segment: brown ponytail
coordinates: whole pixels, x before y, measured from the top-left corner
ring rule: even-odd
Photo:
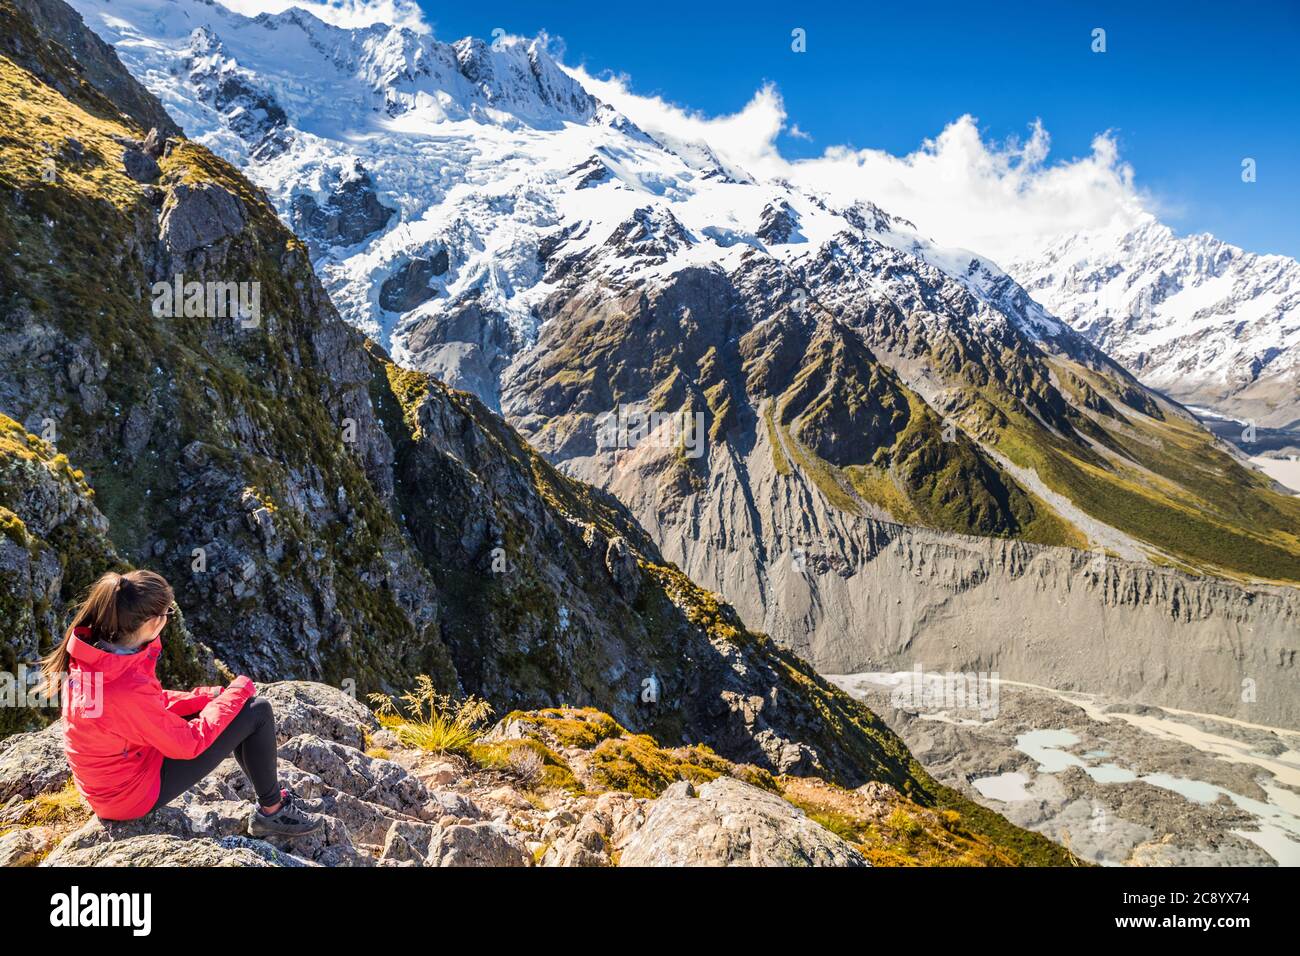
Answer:
[[[58,647],[42,660],[43,686],[45,695],[52,697],[59,693],[59,684],[69,665],[68,646],[77,628],[90,629],[90,641],[117,643],[134,633],[149,619],[166,615],[174,600],[173,590],[161,575],[147,570],[136,570],[125,574],[110,572],[103,575],[91,585],[75,613]]]

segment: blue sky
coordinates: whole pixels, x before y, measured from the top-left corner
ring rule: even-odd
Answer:
[[[810,141],[782,134],[778,146],[789,159],[817,155],[828,146],[845,145],[907,155],[964,113],[973,113],[986,140],[1027,135],[1029,123],[1039,118],[1052,138],[1051,162],[1088,154],[1093,136],[1111,129],[1139,187],[1156,199],[1162,219],[1180,232],[1207,231],[1253,251],[1300,255],[1300,65],[1300,1],[1215,3],[1041,1],[1035,4],[913,1],[846,7],[842,4],[660,0],[652,4],[552,5],[507,0],[451,6],[419,0],[438,37],[448,41],[468,34],[489,38],[496,27],[528,36],[544,29],[563,42],[565,63],[628,75],[631,88],[710,115],[739,112],[765,82],[773,82],[783,98],[789,121],[813,137]],[[1245,156],[1257,160],[1257,182],[1242,183],[1240,164]],[[791,29],[807,31],[807,53],[791,52]],[[1105,28],[1107,52],[1092,53],[1092,29]]]

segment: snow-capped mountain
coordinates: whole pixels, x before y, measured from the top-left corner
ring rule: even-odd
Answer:
[[[1286,256],[1253,254],[1203,233],[1179,238],[1149,215],[1140,225],[1128,231],[1084,233],[1063,238],[1033,258],[1009,263],[1008,269],[1039,303],[1074,327],[1149,385],[1160,389],[1181,401],[1269,426],[1296,426],[1300,421],[1300,263]]]
[[[985,257],[933,244],[910,223],[863,200],[849,204],[724,163],[706,144],[656,138],[590,94],[548,54],[546,39],[448,42],[384,25],[342,30],[298,10],[248,19],[207,0],[75,0],[74,5],[198,142],[239,163],[309,246],[318,272],[343,316],[385,345],[396,360],[478,394],[564,471],[615,492],[686,572],[735,601],[750,621],[793,642],[858,633],[863,613],[846,581],[889,592],[902,550],[881,556],[901,525],[923,525],[949,548],[971,536],[1016,538],[1276,581],[1300,581],[1293,539],[1276,530],[1294,524],[1296,503],[1247,470],[1180,408],[1150,391]],[[631,411],[663,425],[611,447],[601,441],[600,421]],[[695,419],[708,439],[687,449],[673,429]],[[899,617],[900,636],[928,615]],[[793,551],[812,555],[792,571]]]
[[[89,26],[114,45],[127,67],[158,95],[191,137],[240,164],[311,247],[319,271],[343,316],[390,347],[395,359],[429,370],[497,405],[497,379],[512,355],[536,339],[537,306],[549,292],[540,261],[562,245],[565,255],[596,249],[631,222],[650,236],[667,223],[678,231],[675,237],[658,236],[656,255],[619,259],[616,271],[665,276],[685,266],[712,263],[726,269],[753,248],[788,261],[812,255],[838,232],[862,233],[946,275],[985,302],[986,319],[1021,323],[1034,334],[1059,334],[1064,328],[1031,302],[1009,309],[1000,297],[1008,280],[994,264],[962,250],[938,250],[906,223],[874,210],[836,209],[783,183],[760,183],[723,164],[704,143],[659,142],[592,97],[547,54],[545,39],[441,42],[426,34],[379,24],[351,31],[326,24],[300,9],[248,19],[208,0],[73,0]],[[799,223],[776,242],[770,241],[781,224],[770,216]]]

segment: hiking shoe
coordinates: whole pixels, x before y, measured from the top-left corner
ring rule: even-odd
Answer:
[[[260,807],[253,807],[248,827],[249,835],[253,837],[280,836],[285,837],[294,837],[310,834],[320,829],[326,820],[320,815],[306,811],[290,795],[284,799],[281,807],[273,814],[265,814]]]

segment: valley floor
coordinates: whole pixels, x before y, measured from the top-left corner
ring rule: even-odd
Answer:
[[[1300,865],[1300,733],[1190,712],[1129,704],[1107,698],[1006,681],[989,681],[976,695],[954,695],[945,675],[903,673],[836,675],[827,678],[880,714],[936,778],[1021,825],[1068,845],[1079,856],[1104,865]],[[923,686],[940,693],[908,694],[909,689]]]
[[[1300,495],[1300,457],[1289,459],[1257,456],[1250,459],[1255,466],[1273,479]]]

